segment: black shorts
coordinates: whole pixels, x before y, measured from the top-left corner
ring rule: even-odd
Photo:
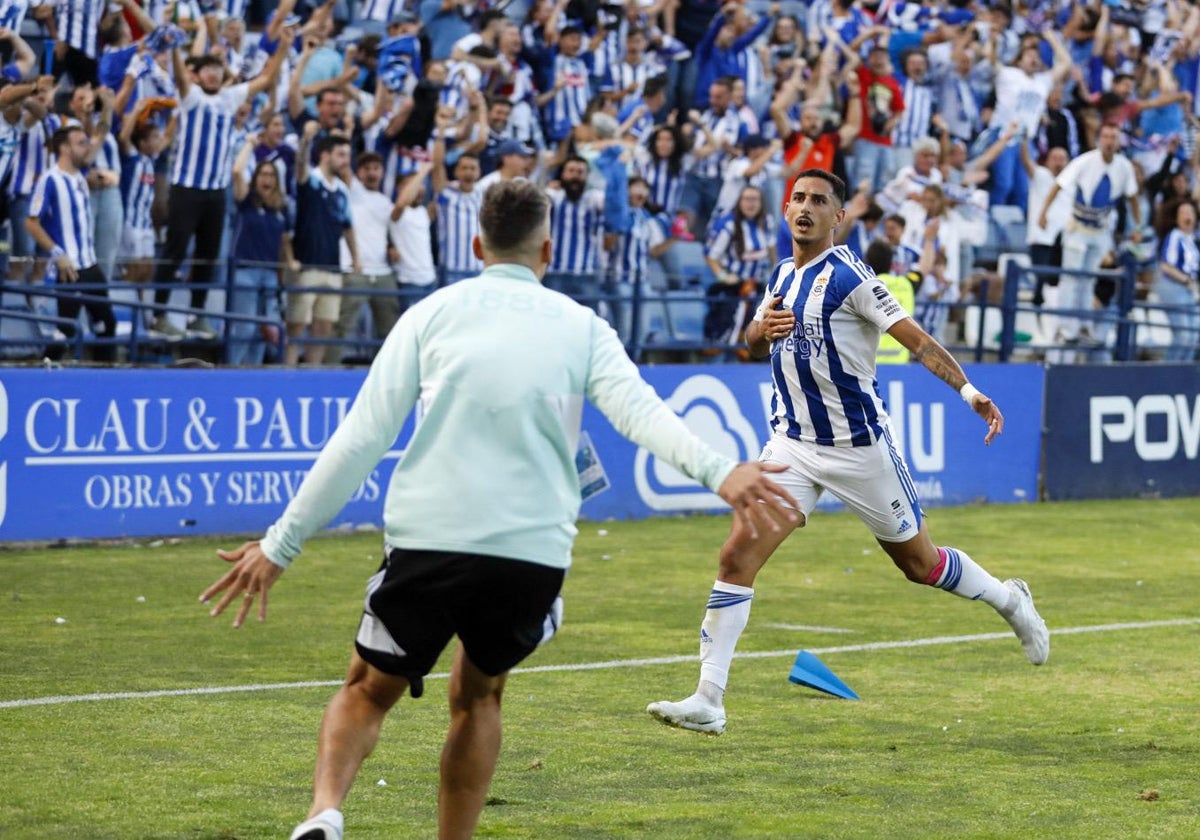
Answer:
[[[368,583],[364,612],[355,644],[360,657],[379,670],[408,679],[414,699],[423,693],[423,677],[429,673],[452,637],[457,634],[471,663],[490,676],[502,674],[521,662],[541,643],[566,571],[520,560],[472,554],[394,549]]]

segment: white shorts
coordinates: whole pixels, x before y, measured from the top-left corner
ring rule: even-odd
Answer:
[[[126,259],[152,259],[155,255],[155,233],[153,229],[134,228],[126,224],[123,228],[121,244],[121,258]]]
[[[923,517],[915,487],[903,458],[893,443],[890,429],[885,426],[884,436],[874,445],[859,447],[836,447],[798,441],[779,434],[773,435],[766,443],[759,457],[760,461],[786,464],[791,470],[769,476],[789,491],[798,502],[806,518],[811,515],[822,493],[828,490],[858,516],[877,539],[887,542],[905,542],[917,536]]]

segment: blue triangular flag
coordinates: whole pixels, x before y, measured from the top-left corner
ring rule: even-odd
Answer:
[[[787,679],[793,683],[804,685],[841,698],[858,700],[859,696],[842,681],[814,655],[802,649],[798,654]]]

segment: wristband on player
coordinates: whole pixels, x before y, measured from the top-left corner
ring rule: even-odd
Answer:
[[[969,405],[975,396],[980,394],[981,392],[968,381],[959,391],[960,394],[965,402]]]
[[[50,255],[50,259],[55,261],[64,256],[65,256],[65,252],[63,248],[56,246],[51,250]]]

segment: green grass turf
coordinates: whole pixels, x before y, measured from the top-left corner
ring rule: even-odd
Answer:
[[[822,653],[820,658],[864,698],[859,702],[837,700],[786,681],[794,650],[1007,630],[990,608],[904,582],[856,519],[821,513],[779,551],[759,577],[753,616],[738,650],[781,655],[735,660],[728,702],[729,730],[719,738],[665,728],[643,713],[648,700],[686,696],[694,687],[697,630],[729,520],[721,517],[581,525],[561,636],[529,658],[528,667],[682,655],[680,663],[512,675],[505,697],[505,746],[478,837],[517,838],[1200,838],[1200,735],[1196,698],[1200,674],[1200,624],[1055,636],[1048,665],[1029,667],[1014,638],[897,649]],[[212,550],[233,540],[0,551],[0,699],[338,679],[347,661],[365,579],[380,560],[376,534],[318,538],[273,590],[269,622],[233,631],[227,618],[210,619],[195,596],[224,569]],[[305,812],[319,716],[334,688],[320,686],[210,695],[153,697],[0,709],[0,838],[280,838]],[[1000,577],[1025,576],[1052,629],[1200,617],[1200,499],[938,509],[930,518],[935,542],[961,547]],[[348,838],[434,838],[437,760],[446,720],[444,679],[438,678],[419,702],[406,697],[392,714],[347,803]],[[789,630],[773,624],[844,628],[852,633]]]

